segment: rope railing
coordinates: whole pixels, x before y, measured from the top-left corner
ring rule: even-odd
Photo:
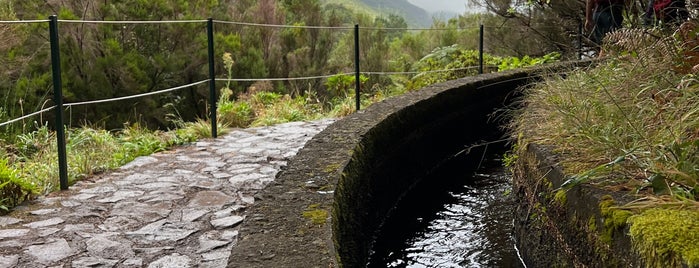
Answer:
[[[207,80],[203,80],[201,81],[192,83],[184,85],[166,89],[140,94],[127,96],[104,99],[89,101],[70,103],[63,104],[63,106],[70,107],[78,106],[82,105],[104,103],[107,102],[119,101],[137,98],[154,95],[170,92],[181,89],[194,86],[210,82]]]
[[[56,108],[56,106],[53,106],[46,108],[36,112],[17,118],[1,123],[0,122],[0,127],[1,127],[20,121],[43,113],[51,111],[51,110]]]

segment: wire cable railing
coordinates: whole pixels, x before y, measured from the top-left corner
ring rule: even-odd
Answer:
[[[216,93],[215,82],[246,82],[269,81],[293,81],[326,79],[340,75],[350,76],[355,74],[355,82],[356,109],[360,110],[360,75],[412,75],[470,70],[478,68],[478,73],[483,73],[483,25],[480,25],[479,66],[471,66],[439,70],[411,71],[362,71],[359,67],[359,36],[360,30],[407,31],[434,31],[457,30],[469,30],[477,27],[415,28],[399,28],[359,27],[358,23],[354,27],[342,26],[323,26],[287,25],[241,22],[208,19],[204,20],[166,20],[160,21],[138,20],[109,21],[97,20],[59,20],[56,16],[52,16],[47,20],[34,20],[0,21],[1,24],[49,23],[49,27],[51,50],[51,61],[54,80],[53,84],[55,105],[30,114],[1,123],[0,127],[6,126],[31,117],[54,110],[56,114],[56,127],[59,150],[59,161],[61,190],[67,189],[67,173],[65,150],[65,140],[61,140],[63,129],[62,114],[66,108],[126,100],[168,93],[185,88],[208,84],[210,96],[209,103],[210,118],[212,126],[212,136],[216,138]],[[208,79],[183,85],[145,93],[119,97],[67,103],[63,103],[62,96],[60,61],[60,51],[58,47],[58,23],[77,24],[167,24],[206,23],[207,29],[207,39],[209,75]],[[354,30],[355,71],[351,72],[335,74],[321,74],[313,76],[298,77],[254,78],[217,78],[215,73],[213,29],[214,23],[232,25],[258,27],[309,29]]]
[[[269,81],[289,81],[310,80],[325,79],[333,77],[339,75],[352,75],[355,73],[340,73],[342,74],[324,75],[304,77],[279,78],[216,78],[215,81],[228,82],[248,82]]]
[[[286,28],[309,29],[323,29],[346,30],[350,30],[354,27],[344,26],[317,26],[295,25],[290,25],[270,24],[258,23],[242,22],[228,21],[218,20],[214,20],[213,22],[221,24],[237,25],[242,26],[266,27],[271,28]]]
[[[166,93],[185,88],[199,85],[204,84],[210,82],[207,80],[203,80],[201,81],[192,83],[184,85],[156,91],[145,93],[127,96],[96,100],[63,104],[64,107],[71,107],[83,105],[104,103],[109,102],[119,101],[137,98]]]
[[[30,114],[25,115],[8,121],[1,123],[0,122],[0,127],[6,126],[16,122],[21,121],[28,118],[47,112],[48,112],[56,108],[55,104],[54,106],[49,107]]]
[[[67,23],[72,23],[81,24],[85,23],[90,24],[173,24],[194,23],[206,23],[208,20],[164,20],[160,21],[150,20],[132,20],[116,21],[94,20],[57,20],[58,22]]]
[[[48,20],[0,20],[0,24],[23,24],[40,23],[46,23],[50,21]]]

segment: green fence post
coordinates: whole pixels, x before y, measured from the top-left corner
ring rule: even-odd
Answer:
[[[483,24],[480,24],[479,35],[479,74],[483,74],[484,72],[483,53],[484,55],[484,28]]]
[[[360,68],[359,33],[359,24],[355,24],[354,31],[355,38],[354,42],[355,46],[355,88],[356,106],[356,110],[359,111],[360,109],[361,104],[360,91]]]
[[[209,84],[210,98],[210,113],[211,127],[212,137],[215,138],[217,137],[217,102],[215,78],[215,70],[214,37],[213,19],[209,18],[207,22],[208,55],[209,78],[210,80]]]
[[[62,90],[61,71],[60,64],[61,66],[58,32],[58,23],[56,15],[49,16],[49,19],[50,46],[51,50],[51,59],[54,94],[54,102],[56,106],[56,111],[55,128],[57,140],[58,153],[60,190],[68,190],[67,160],[66,151],[65,132],[63,122],[63,101]]]

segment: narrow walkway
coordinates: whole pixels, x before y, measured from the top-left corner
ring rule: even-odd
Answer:
[[[274,180],[276,174],[305,143],[334,120],[323,120],[314,122],[298,122],[265,127],[238,130],[214,140],[206,140],[150,156],[141,157],[119,169],[73,185],[70,190],[52,194],[29,205],[21,207],[9,215],[0,218],[0,267],[225,267],[238,236],[237,226],[246,216],[246,207],[254,203],[256,192]]]

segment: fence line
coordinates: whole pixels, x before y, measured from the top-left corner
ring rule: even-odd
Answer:
[[[208,80],[203,80],[201,81],[184,85],[167,89],[151,92],[140,94],[114,98],[97,100],[80,102],[63,104],[63,106],[70,107],[84,105],[89,104],[93,104],[124,100],[136,98],[153,95],[170,92],[173,91],[188,87],[190,87],[202,84],[209,82]]]
[[[70,108],[77,106],[110,102],[119,101],[166,93],[189,87],[200,85],[209,82],[209,79],[200,81],[184,85],[156,91],[140,94],[104,99],[88,101],[68,103],[63,104],[64,107]],[[295,81],[304,80],[325,79],[340,75],[353,75],[354,73],[348,73],[304,77],[282,78],[256,78],[244,79],[216,78],[215,81],[220,82],[246,82],[269,81]],[[398,72],[385,72],[365,71],[359,73],[369,75],[406,75],[426,73],[431,73],[446,72],[472,69],[479,68],[479,66],[468,66],[470,67],[424,71]],[[57,106],[53,106],[25,116],[2,123],[0,123],[0,127],[11,124],[35,115],[50,111]]]
[[[269,81],[289,81],[308,80],[321,79],[330,78],[339,75],[351,75],[354,73],[343,73],[339,74],[327,75],[315,76],[305,77],[283,78],[238,78],[240,79],[234,78],[215,78],[216,81],[226,82],[230,81],[231,82],[246,82]]]
[[[42,113],[50,111],[56,108],[55,104],[54,106],[49,107],[33,113],[14,119],[10,120],[6,122],[0,123],[0,127],[2,127],[25,119]]]
[[[360,27],[360,29],[365,30],[369,30],[390,31],[436,31],[457,30],[466,30],[474,28],[478,30],[479,26],[472,26],[470,27],[463,27],[447,28],[449,27],[443,28],[403,28],[381,27]]]
[[[424,71],[417,71],[395,72],[380,72],[368,71],[364,71],[360,72],[363,74],[372,75],[409,75],[413,74],[432,73],[446,72],[457,71],[463,70],[476,69],[480,68],[480,66],[470,66],[466,67],[447,69],[436,70]],[[490,65],[490,67],[491,67],[495,65]]]
[[[0,20],[0,24],[20,24],[39,23],[45,23],[50,21],[48,20],[22,20],[8,21],[4,21]]]
[[[167,24],[190,23],[206,23],[208,20],[172,20],[158,21],[136,20],[114,21],[107,21],[101,20],[103,21],[93,20],[57,20],[58,22],[71,23],[79,23],[102,24]]]
[[[260,23],[238,22],[232,21],[214,20],[215,23],[226,24],[245,26],[267,27],[274,28],[292,28],[315,29],[329,29],[346,30],[350,30],[354,27],[346,26],[315,26],[293,25],[269,24]]]

